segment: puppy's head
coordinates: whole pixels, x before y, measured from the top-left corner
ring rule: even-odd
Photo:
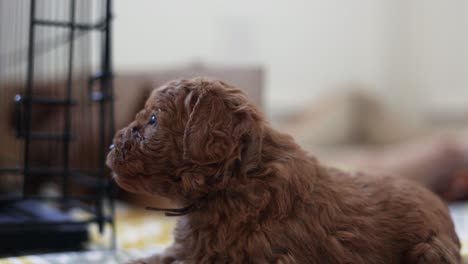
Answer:
[[[245,164],[254,162],[259,155],[263,130],[263,117],[248,101],[241,91],[220,81],[212,81],[201,78],[188,80],[173,81],[153,91],[142,110],[137,114],[135,120],[126,127],[117,132],[114,139],[114,147],[107,156],[107,164],[113,171],[116,182],[123,188],[132,192],[162,195],[172,199],[192,199],[213,190],[226,187],[229,181],[230,173],[235,163]]]

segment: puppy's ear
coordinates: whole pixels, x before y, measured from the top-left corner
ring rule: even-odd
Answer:
[[[248,112],[248,106],[242,106],[243,100],[238,100],[241,94],[223,93],[218,91],[202,90],[199,94],[193,107],[186,125],[184,137],[184,158],[200,165],[216,163],[229,159],[236,155],[236,159],[240,154],[240,145],[242,136],[249,133],[248,131],[252,128],[252,118]]]

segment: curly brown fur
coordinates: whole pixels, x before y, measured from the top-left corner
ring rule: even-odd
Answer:
[[[109,153],[107,163],[115,173],[115,179],[122,188],[139,193],[164,195],[183,207],[201,200],[199,209],[180,218],[174,233],[175,243],[163,253],[134,263],[372,263],[460,263],[459,242],[446,206],[431,192],[413,183],[399,179],[350,175],[324,166],[301,150],[291,137],[277,132],[268,125],[259,111],[251,105],[240,90],[222,82],[198,78],[171,82],[153,92],[142,110],[131,124],[117,133],[114,140],[115,148]],[[149,122],[154,113],[157,122]]]

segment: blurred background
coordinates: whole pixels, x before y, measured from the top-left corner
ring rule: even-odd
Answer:
[[[463,33],[468,24],[467,1],[389,1],[383,0],[333,1],[222,1],[206,0],[187,3],[183,1],[140,1],[136,4],[121,0],[115,2],[116,19],[114,40],[115,50],[115,70],[118,76],[123,74],[148,75],[155,79],[168,79],[186,75],[206,75],[227,80],[245,89],[277,128],[294,136],[303,146],[322,159],[344,167],[392,172],[430,181],[433,186],[449,185],[453,174],[466,174],[463,168],[467,166],[468,126],[468,34]],[[426,176],[422,174],[444,174],[444,177]],[[149,88],[160,83],[148,81]]]
[[[264,87],[263,100],[266,112],[272,117],[294,111],[326,92],[349,89],[349,85],[358,85],[377,96],[394,111],[403,114],[412,121],[424,122],[437,116],[452,113],[454,119],[466,112],[468,76],[465,72],[468,62],[468,53],[466,49],[468,37],[464,30],[468,23],[465,11],[468,7],[466,1],[384,1],[361,0],[349,2],[343,1],[248,1],[244,0],[227,2],[205,0],[187,3],[183,1],[141,1],[134,3],[120,0],[115,2],[116,19],[114,40],[115,50],[115,70],[119,72],[177,67],[194,63],[203,63],[214,65],[259,66],[264,70]]]
[[[112,91],[89,87],[89,77],[103,70],[103,39],[95,32],[76,39],[72,84],[74,88],[72,95],[78,106],[70,113],[71,131],[80,131],[70,143],[70,167],[82,170],[102,165],[97,153],[109,143],[114,130],[126,126],[142,106],[151,90],[173,79],[203,76],[224,80],[243,89],[277,129],[293,136],[301,146],[324,162],[351,172],[360,171],[413,179],[428,187],[449,203],[466,255],[468,248],[468,43],[468,2],[461,0],[438,1],[434,0],[363,0],[347,1],[331,0],[249,1],[115,0],[112,7],[111,54],[107,77],[113,77]],[[27,53],[29,1],[18,0],[19,5],[11,5],[11,0],[0,0],[0,144],[7,146],[0,151],[0,167],[22,167],[24,141],[18,138],[17,107],[13,99],[16,94],[24,95],[27,69]],[[148,248],[151,244],[166,245],[171,241],[172,221],[141,210],[144,205],[169,206],[170,202],[161,198],[136,196],[117,190],[117,242],[121,249]],[[63,97],[68,73],[67,60],[69,45],[54,50],[49,57],[40,55],[35,62],[34,95]],[[31,164],[51,168],[64,161],[59,143],[42,143],[30,149]],[[65,111],[39,106],[31,123],[31,129],[47,130],[63,128]],[[68,21],[70,4],[75,1],[37,0],[38,17],[53,17],[60,21]],[[105,6],[101,0],[77,0],[77,22],[98,21]],[[63,183],[61,178],[45,177],[34,183],[30,193],[58,194]],[[108,95],[113,99],[113,106],[108,102],[105,139],[99,141],[98,105],[92,105]],[[9,172],[0,182],[0,192],[21,194],[23,179]],[[38,33],[39,46],[51,39],[57,44],[68,29]],[[90,231],[92,240],[102,243],[111,236],[109,230],[102,238],[95,227]],[[71,194],[89,194],[90,190],[70,184]],[[95,174],[110,174],[101,170]]]

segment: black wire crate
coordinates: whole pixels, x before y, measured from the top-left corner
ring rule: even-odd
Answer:
[[[89,239],[88,228],[90,224],[97,224],[101,233],[108,227],[112,235],[108,246],[115,247],[113,184],[107,180],[108,172],[105,167],[105,157],[113,132],[113,101],[111,45],[112,0],[0,0],[0,255],[17,255],[25,252],[74,250],[82,249]]]

